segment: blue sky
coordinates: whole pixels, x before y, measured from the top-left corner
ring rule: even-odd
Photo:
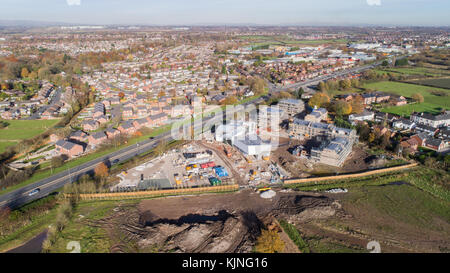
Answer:
[[[3,11],[0,19],[13,20],[29,20],[91,24],[145,24],[168,25],[227,24],[263,24],[267,25],[278,24],[325,25],[358,25],[362,24],[393,25],[450,26],[450,0],[444,0],[0,0],[0,7]]]

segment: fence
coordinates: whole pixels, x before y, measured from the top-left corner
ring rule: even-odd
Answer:
[[[234,184],[230,185],[224,185],[204,187],[192,188],[169,189],[165,190],[152,190],[132,192],[125,192],[103,193],[83,194],[79,194],[80,200],[98,200],[96,199],[105,200],[135,199],[150,197],[156,197],[171,196],[192,194],[211,193],[215,193],[236,191],[240,188],[238,184]],[[70,197],[70,194],[66,194],[65,197]]]
[[[284,184],[294,184],[312,182],[328,181],[337,180],[347,179],[352,178],[356,178],[368,176],[385,173],[398,171],[414,167],[418,165],[418,163],[411,163],[411,164],[393,167],[375,170],[352,174],[347,174],[331,176],[319,177],[306,178],[294,179],[289,179],[284,181]]]

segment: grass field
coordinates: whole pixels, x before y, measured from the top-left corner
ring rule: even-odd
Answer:
[[[0,130],[0,140],[19,140],[28,139],[40,134],[44,132],[48,129],[54,126],[60,119],[56,119],[54,120],[10,120],[4,121],[10,124],[5,128]]]
[[[62,232],[56,243],[49,252],[66,253],[70,251],[65,248],[70,241],[80,241],[81,253],[109,253],[112,245],[118,242],[112,242],[103,226],[95,224],[97,221],[114,213],[113,209],[119,206],[131,208],[137,204],[140,200],[128,200],[124,201],[110,201],[80,202],[75,209],[74,215],[68,224]],[[121,237],[116,239],[120,241]]]
[[[11,141],[0,141],[0,153],[3,153],[6,149],[8,147],[16,145],[19,142]]]
[[[437,69],[421,67],[397,67],[393,68],[387,68],[383,70],[383,71],[409,75],[426,76],[432,77],[445,76],[450,75],[450,72],[447,71],[442,69]]]
[[[438,113],[442,109],[450,109],[450,90],[413,84],[403,83],[388,81],[381,82],[369,83],[363,86],[364,88],[394,94],[400,95],[411,98],[414,93],[419,93],[423,95],[424,99],[423,103],[400,106],[384,108],[383,111],[404,116],[409,116],[413,111],[422,112]],[[431,93],[431,90],[442,91],[449,94],[448,96],[436,96]]]
[[[443,88],[450,89],[450,78],[443,78],[439,79],[427,79],[415,81],[413,83],[426,85],[439,88]]]

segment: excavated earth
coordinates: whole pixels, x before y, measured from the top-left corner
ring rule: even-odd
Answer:
[[[95,225],[102,226],[108,231],[110,238],[114,238],[114,243],[111,247],[111,252],[139,252],[143,251],[166,252],[239,253],[251,252],[262,229],[266,227],[274,218],[281,218],[297,222],[326,218],[341,213],[340,205],[332,198],[317,194],[309,194],[290,192],[278,192],[273,199],[264,199],[250,189],[235,193],[194,196],[173,197],[145,200],[137,206],[131,207],[118,207],[110,217],[101,220]]]

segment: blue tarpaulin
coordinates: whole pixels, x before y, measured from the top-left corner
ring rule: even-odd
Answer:
[[[226,170],[222,167],[215,167],[214,169],[217,176],[222,177],[228,176],[228,174]]]

